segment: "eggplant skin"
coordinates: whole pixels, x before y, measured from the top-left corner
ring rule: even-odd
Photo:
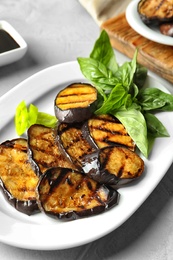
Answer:
[[[55,115],[60,122],[71,123],[76,122],[80,122],[86,120],[92,116],[97,104],[97,92],[96,88],[91,85],[87,83],[73,83],[62,90],[58,93],[55,99],[54,103],[54,107]]]
[[[37,188],[37,197],[39,204],[40,210],[49,216],[54,217],[59,219],[70,220],[74,220],[76,219],[94,215],[99,214],[118,204],[119,200],[119,193],[115,190],[111,188],[107,188],[105,185],[101,185],[90,178],[84,174],[74,170],[66,168],[55,167],[48,170],[41,176],[40,181]]]
[[[52,128],[37,124],[33,124],[28,130],[28,156],[33,169],[38,176],[42,175],[49,168],[57,166],[74,168],[75,170],[75,167],[61,152],[56,142],[55,137],[55,130]]]
[[[173,4],[172,0],[142,0],[140,1],[139,1],[137,9],[140,16],[142,20],[145,24],[160,24],[160,23],[173,21]]]
[[[30,164],[28,160],[27,151],[27,140],[23,138],[16,138],[18,139],[8,140],[4,142],[0,145],[0,185],[4,195],[10,205],[14,207],[17,210],[27,215],[31,215],[40,211],[37,204],[36,195],[36,189],[39,179],[35,173],[32,169]]]
[[[120,187],[139,178],[144,171],[144,161],[134,152],[124,147],[119,147],[113,146],[111,147],[107,147],[103,148],[98,151],[87,157],[87,155],[83,161],[83,169],[86,174],[93,179],[102,184],[109,185],[113,185],[115,188]]]

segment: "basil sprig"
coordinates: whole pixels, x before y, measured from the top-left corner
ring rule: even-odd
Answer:
[[[80,57],[77,59],[82,73],[97,89],[99,94],[98,100],[99,100],[97,109],[96,109],[95,114],[103,114],[108,113],[116,116],[125,127],[141,152],[147,158],[152,145],[156,137],[165,137],[169,136],[168,132],[161,122],[156,117],[153,113],[157,111],[173,111],[173,95],[165,93],[157,88],[144,88],[144,84],[147,77],[147,69],[137,63],[137,49],[132,60],[121,65],[118,64],[107,33],[104,29],[95,43],[91,54],[86,58]]]
[[[55,126],[57,122],[57,118],[56,117],[49,114],[43,112],[39,112],[37,107],[31,103],[28,108],[24,100],[20,102],[16,108],[15,119],[15,127],[16,131],[19,136],[25,133],[25,132],[31,125],[36,124],[40,124],[49,127],[53,127]]]

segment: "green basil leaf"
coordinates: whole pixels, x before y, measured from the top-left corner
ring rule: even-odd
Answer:
[[[147,131],[147,127],[145,119],[142,113],[139,111],[135,109],[126,110],[124,109],[125,110],[120,110],[114,113],[114,114],[120,121],[125,127],[128,133],[134,141],[138,148],[141,152],[147,159],[148,155],[148,146]]]
[[[38,112],[37,121],[36,123],[39,124],[49,127],[53,128],[54,127],[55,127],[57,122],[57,118],[56,117],[46,113],[42,112]]]
[[[25,101],[23,101],[16,107],[15,120],[14,118],[15,123],[15,127],[16,131],[19,136],[21,135],[25,132],[28,127],[28,114],[27,107]]]
[[[111,91],[114,86],[118,83],[118,80],[116,78],[112,77],[111,78],[112,74],[110,70],[106,68],[106,66],[100,62],[91,58],[78,58],[78,62],[80,66],[80,69],[83,74],[97,89],[102,96],[104,96],[104,91],[109,92]]]
[[[146,81],[147,75],[147,68],[137,63],[136,70],[134,76],[133,81],[138,87],[140,89],[143,87]]]
[[[103,30],[100,35],[99,37],[96,41],[94,45],[94,47],[90,55],[90,58],[92,58],[104,64],[108,69],[112,71],[113,75],[118,69],[118,65],[116,61],[115,55],[112,47],[110,41],[109,37],[105,30]]]
[[[38,114],[38,109],[35,105],[31,104],[30,105],[28,111],[28,128],[32,125],[36,123]]]
[[[145,113],[145,115],[144,115],[146,120],[148,131],[148,133],[156,138],[157,137],[169,137],[169,135],[165,127],[164,126],[156,116],[150,113]]]
[[[127,93],[124,88],[121,84],[117,84],[107,96],[107,98],[103,103],[101,107],[95,111],[95,114],[103,114],[110,113],[111,111],[119,109],[124,103],[126,99],[128,94]]]
[[[139,102],[143,109],[143,110],[148,111],[153,110],[168,111],[172,111],[173,109],[173,95],[169,94],[164,92],[159,89],[155,88],[146,88],[140,90],[138,97]]]
[[[136,51],[132,60],[133,61],[123,63],[119,68],[115,75],[119,80],[123,85],[124,86],[126,87],[128,93],[130,90],[131,84],[133,83],[133,79],[136,69],[136,63],[137,55],[137,51]]]

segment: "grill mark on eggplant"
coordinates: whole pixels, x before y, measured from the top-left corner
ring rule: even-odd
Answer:
[[[56,142],[54,133],[54,129],[40,125],[32,125],[28,130],[28,148],[29,146],[28,152],[30,161],[33,168],[38,175],[39,176],[45,171],[49,168],[57,166],[63,167],[67,167],[75,169],[75,167],[61,152]]]
[[[139,177],[142,173],[144,169],[144,163],[142,159],[135,153],[131,151],[126,148],[120,147],[112,147],[108,148],[104,148],[100,153],[100,157],[102,168],[103,169],[104,168],[109,172],[114,174],[119,178],[135,178]]]
[[[115,190],[104,186],[99,184],[85,175],[77,171],[73,171],[70,169],[58,168],[52,168],[48,170],[41,176],[37,191],[38,195],[40,209],[50,216],[54,216],[60,219],[62,218],[67,219],[74,219],[88,216],[98,214],[114,206],[118,203],[119,197],[119,193]]]
[[[110,147],[105,147],[92,154],[91,156],[84,158],[83,165],[83,169],[86,175],[87,175],[98,182],[102,184],[109,185],[113,185],[117,188],[136,179],[141,176],[144,170],[144,163],[142,159],[134,152],[125,147],[115,146]]]
[[[172,4],[170,0],[140,0],[138,4],[138,9],[137,9],[140,16],[144,23],[149,24],[150,24],[154,23],[159,24],[163,22],[168,22],[173,20],[173,2]]]
[[[68,158],[70,158],[75,165],[81,169],[82,165],[83,159],[85,156],[94,152],[96,148],[89,143],[84,137],[82,131],[82,123],[70,124],[62,123],[58,125],[57,136],[59,142],[61,146]]]
[[[73,83],[62,90],[58,93],[56,97],[54,102],[54,106],[55,114],[58,119],[59,122],[64,122],[68,123],[79,122],[86,120],[92,116],[96,106],[97,102],[97,92],[96,88],[89,84],[85,83]]]
[[[2,189],[4,195],[9,203],[19,211],[28,215],[38,212],[38,207],[36,199],[36,187],[38,183],[38,178],[32,169],[30,164],[28,160],[27,151],[27,140],[23,138],[16,138],[18,139],[8,140],[0,145],[0,185]]]
[[[56,103],[62,110],[64,106],[65,107],[71,108],[71,104],[75,104],[75,106],[77,109],[79,104],[83,105],[80,107],[83,107],[90,104],[91,103],[96,100],[97,95],[95,95],[96,93],[96,89],[90,85],[88,84],[80,84],[76,83],[69,86],[61,91],[60,92],[57,97],[56,102]],[[85,87],[86,89],[88,91],[85,91]],[[69,92],[71,89],[71,93]],[[77,106],[76,104],[77,102]]]
[[[119,120],[111,116],[107,115],[104,115],[100,116],[96,116],[88,120],[88,127],[91,137],[92,137],[99,148],[103,148],[107,146],[118,145],[127,147],[132,150],[134,151],[135,147],[135,145],[133,141],[129,135],[128,134],[126,130]]]

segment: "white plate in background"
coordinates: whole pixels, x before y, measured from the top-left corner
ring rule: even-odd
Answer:
[[[130,26],[138,33],[144,37],[148,39],[161,44],[173,46],[173,37],[167,36],[162,34],[157,26],[147,26],[141,19],[137,10],[137,5],[138,7],[139,0],[133,0],[128,6],[126,9],[126,18]]]

